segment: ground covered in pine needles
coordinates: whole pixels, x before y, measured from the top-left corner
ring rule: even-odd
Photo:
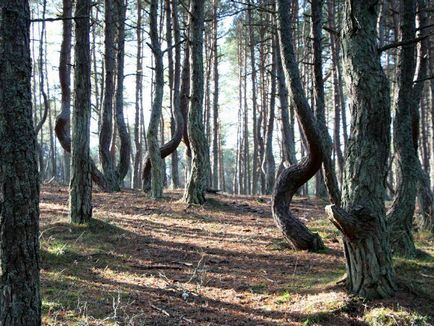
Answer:
[[[44,324],[51,325],[432,325],[434,306],[434,238],[427,235],[418,236],[418,247],[426,253],[413,260],[396,258],[395,262],[401,290],[394,299],[367,301],[347,294],[339,281],[344,275],[344,262],[338,233],[324,218],[324,203],[310,198],[294,198],[294,211],[325,239],[328,249],[320,253],[297,252],[289,249],[274,224],[271,216],[269,198],[236,197],[223,195],[209,195],[207,204],[202,207],[189,206],[179,201],[181,192],[167,192],[164,199],[157,201],[150,200],[144,193],[129,191],[111,194],[94,193],[94,221],[88,226],[73,226],[68,223],[67,188],[51,185],[41,188],[41,289],[43,302]]]

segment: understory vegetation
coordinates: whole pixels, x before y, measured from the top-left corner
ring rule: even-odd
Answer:
[[[331,223],[326,219],[320,200],[304,197],[295,197],[294,208],[314,231],[319,231],[326,244],[326,249],[318,254],[291,250],[275,228],[269,206],[269,196],[262,197],[213,195],[203,207],[189,206],[180,202],[181,192],[169,192],[163,200],[152,201],[146,195],[132,191],[114,194],[96,193],[94,197],[94,218],[89,226],[71,225],[68,221],[67,188],[48,185],[41,190],[41,246],[42,266],[41,281],[43,320],[44,324],[93,325],[432,325],[434,282],[434,237],[427,233],[417,234],[416,241],[419,252],[417,259],[395,257],[394,264],[401,290],[394,299],[368,301],[348,294],[341,282],[345,273],[344,257],[340,249],[340,237]]]

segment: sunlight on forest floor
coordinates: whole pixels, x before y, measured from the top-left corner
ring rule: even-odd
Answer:
[[[367,302],[347,294],[342,286],[336,284],[344,274],[344,263],[339,234],[324,217],[323,203],[315,199],[295,198],[293,206],[296,214],[309,224],[312,230],[319,232],[325,241],[328,249],[321,253],[298,252],[290,250],[275,227],[271,215],[268,198],[236,197],[213,194],[204,207],[189,207],[179,201],[181,192],[169,192],[161,201],[151,201],[143,193],[128,191],[114,194],[94,193],[94,221],[87,227],[68,224],[67,205],[67,188],[51,186],[41,189],[41,289],[43,301],[44,324],[61,325],[396,325],[431,325],[430,315],[434,309],[434,259],[433,236],[417,235],[418,247],[426,253],[417,259],[395,258],[396,271],[404,286],[394,299]]]

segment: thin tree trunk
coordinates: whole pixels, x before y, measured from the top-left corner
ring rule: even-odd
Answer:
[[[140,169],[142,157],[142,140],[140,132],[141,130],[140,121],[141,99],[142,86],[143,76],[142,40],[142,12],[143,10],[141,1],[138,1],[137,6],[137,27],[136,31],[137,39],[136,71],[136,86],[135,111],[134,134],[135,154],[134,159],[133,182],[133,188],[137,189],[140,188],[141,180]]]
[[[130,164],[131,146],[130,137],[124,116],[124,103],[123,99],[124,83],[124,69],[125,47],[125,25],[127,6],[127,0],[115,0],[116,10],[118,19],[117,24],[118,39],[117,44],[117,81],[115,111],[116,124],[120,140],[120,145],[119,162],[116,171],[117,183],[119,186],[123,184],[123,181],[129,170]]]
[[[91,96],[91,84],[90,80],[91,76],[90,43],[89,39],[90,31],[90,19],[75,19],[75,32],[76,40],[75,44],[74,107],[72,115],[71,169],[71,176],[69,200],[69,206],[71,222],[81,224],[89,222],[92,216],[92,186],[91,171],[92,171],[89,146],[90,138]],[[90,17],[91,4],[90,0],[77,0],[75,14],[76,17]]]
[[[207,144],[202,121],[203,89],[204,84],[203,61],[203,40],[204,18],[204,9],[205,3],[200,0],[192,0],[190,8],[191,18],[190,30],[191,48],[191,62],[192,68],[191,73],[192,89],[190,107],[188,121],[188,136],[191,144],[192,152],[192,164],[190,176],[183,199],[188,203],[193,204],[203,204],[205,201],[205,192],[208,180],[209,164],[209,155],[207,155]]]
[[[218,141],[219,133],[219,79],[218,62],[219,58],[218,49],[218,22],[217,18],[218,12],[218,8],[219,0],[213,0],[213,24],[212,28],[213,32],[212,38],[213,56],[214,54],[213,67],[213,74],[214,78],[213,93],[213,134],[212,151],[213,155],[212,174],[212,186],[215,190],[219,188],[219,139]]]
[[[281,49],[281,53],[285,68],[289,77],[289,83],[300,123],[304,134],[308,141],[308,155],[303,158],[299,163],[283,170],[276,182],[273,193],[272,200],[272,211],[274,220],[284,236],[295,249],[319,250],[325,247],[319,235],[311,232],[301,221],[294,216],[290,210],[290,204],[293,196],[299,187],[308,181],[319,169],[321,165],[323,156],[322,145],[320,142],[320,134],[317,129],[315,119],[306,98],[305,92],[302,86],[293,46],[293,40],[291,34],[291,22],[289,13],[290,5],[290,1],[286,0],[278,0],[278,16],[279,38]]]
[[[151,116],[148,128],[147,136],[148,146],[148,154],[151,165],[151,192],[150,194],[152,198],[161,198],[163,194],[163,174],[166,171],[162,171],[163,161],[161,157],[158,139],[158,133],[162,111],[162,104],[164,88],[164,77],[163,56],[159,39],[158,30],[158,10],[159,0],[152,0],[150,8],[150,24],[151,48],[154,56],[155,68],[155,90],[152,107]]]
[[[333,167],[332,156],[332,144],[327,127],[325,113],[325,102],[324,85],[322,69],[322,12],[323,0],[312,0],[312,23],[314,68],[316,109],[316,118],[318,125],[321,134],[324,152],[322,173],[328,191],[329,197],[331,202],[339,205],[341,196],[335,172]]]
[[[100,159],[107,184],[108,189],[111,191],[119,191],[120,189],[118,183],[112,154],[110,149],[110,145],[115,142],[113,123],[113,97],[115,93],[115,25],[114,0],[105,0],[105,29],[104,33],[105,37],[104,41],[105,47],[105,80],[103,110],[101,120],[101,126],[99,138],[99,149]]]

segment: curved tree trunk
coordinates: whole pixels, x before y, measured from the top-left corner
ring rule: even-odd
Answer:
[[[343,209],[336,206],[328,206],[328,213],[331,220],[344,235],[343,239],[347,273],[347,287],[352,292],[367,298],[383,298],[391,296],[396,290],[387,230],[385,220],[385,208],[384,204],[387,167],[390,139],[390,115],[389,84],[381,66],[376,44],[376,26],[378,11],[378,1],[345,0],[345,22],[343,30],[343,46],[344,60],[348,81],[352,116],[351,131],[346,156],[342,200]]]
[[[104,92],[103,111],[101,117],[101,123],[99,139],[99,149],[100,159],[107,185],[109,191],[119,191],[120,189],[117,180],[113,158],[110,148],[112,142],[113,130],[113,97],[115,93],[115,25],[114,0],[105,0],[105,21],[104,40],[105,52],[104,56],[105,60],[105,83]]]
[[[205,193],[208,181],[209,163],[209,155],[207,155],[207,142],[202,121],[204,76],[203,69],[203,40],[204,18],[204,9],[205,3],[200,0],[192,0],[190,8],[191,16],[190,32],[191,46],[191,62],[192,68],[191,73],[192,89],[190,106],[188,120],[188,137],[191,145],[192,153],[192,162],[190,175],[184,195],[184,199],[187,203],[194,204],[203,204],[205,201]]]
[[[302,159],[299,163],[291,166],[282,171],[276,182],[272,197],[272,211],[274,220],[283,233],[285,237],[295,249],[319,250],[325,247],[319,235],[313,233],[299,220],[292,214],[289,207],[293,196],[296,192],[298,188],[308,181],[319,169],[321,165],[323,155],[319,132],[316,126],[316,122],[308,103],[300,80],[298,68],[293,46],[291,31],[290,8],[290,1],[286,0],[278,0],[279,38],[284,65],[289,77],[289,83],[296,108],[298,118],[301,124],[302,130],[308,141],[308,155]]]
[[[175,126],[172,138],[160,148],[160,156],[163,159],[172,154],[178,147],[183,137],[188,150],[190,149],[186,129],[186,123],[185,123],[188,113],[188,107],[190,83],[189,77],[190,73],[188,56],[190,51],[186,49],[185,54],[182,75],[182,83],[181,88],[179,91],[180,78],[181,78],[179,65],[180,59],[180,41],[178,15],[176,8],[176,3],[173,3],[173,7],[172,12],[174,27],[175,53],[174,84],[173,102],[174,112],[174,120]],[[143,181],[143,191],[150,191],[150,185],[151,169],[152,165],[149,156],[147,155],[144,162],[142,177]],[[187,44],[185,48],[189,48]]]
[[[123,93],[124,89],[124,69],[125,47],[125,24],[127,5],[126,0],[115,0],[116,10],[118,19],[117,24],[117,29],[118,33],[117,38],[117,81],[116,96],[115,115],[117,128],[120,140],[120,145],[119,162],[116,170],[117,184],[122,185],[124,179],[128,172],[130,165],[131,143],[130,136],[125,122],[123,109],[124,109]]]
[[[324,85],[322,67],[322,10],[323,0],[312,0],[312,29],[313,39],[315,90],[316,118],[319,130],[321,134],[324,152],[323,161],[323,176],[328,192],[331,203],[339,204],[341,196],[337,180],[332,161],[332,143],[328,132],[325,115],[325,102]]]
[[[9,326],[37,326],[41,324],[41,305],[39,271],[40,267],[39,246],[39,182],[36,152],[36,134],[33,127],[32,117],[30,40],[30,12],[28,0],[8,0],[0,2],[0,140],[0,288],[0,325]]]
[[[155,89],[150,120],[147,133],[148,149],[148,154],[151,165],[151,198],[161,198],[163,194],[163,182],[162,159],[160,153],[158,138],[158,134],[162,110],[162,106],[164,87],[164,77],[163,56],[159,39],[158,30],[158,10],[159,0],[152,0],[150,6],[150,26],[151,48],[154,56],[155,66]],[[144,171],[145,173],[146,168],[145,166]],[[145,187],[146,182],[144,182]]]
[[[90,151],[89,147],[90,139],[91,99],[91,80],[90,43],[89,38],[90,30],[90,15],[91,5],[90,0],[77,0],[76,6],[75,17],[89,17],[85,19],[79,19],[75,21],[75,29],[76,41],[75,45],[74,106],[72,117],[72,124],[73,128],[72,132],[71,155],[71,176],[69,200],[69,205],[71,222],[81,224],[89,222],[92,216],[92,187],[91,170]]]
[[[61,90],[61,113],[57,116],[55,126],[55,133],[62,147],[66,153],[71,153],[71,134],[70,125],[71,103],[71,91],[70,87],[71,81],[71,54],[72,32],[72,20],[67,19],[63,21],[63,34],[60,54],[59,75]],[[92,179],[102,190],[107,190],[107,185],[104,176],[97,168],[92,159],[91,164]],[[73,8],[71,0],[63,0],[63,17],[72,17]]]
[[[278,87],[280,106],[280,113],[282,129],[281,131],[282,135],[282,143],[283,161],[281,165],[282,167],[286,161],[291,165],[296,163],[296,156],[294,134],[293,126],[290,122],[289,112],[288,91],[285,78],[281,56],[280,51],[280,46],[278,41],[276,45],[277,57],[277,69]]]
[[[395,253],[410,257],[415,256],[416,252],[412,234],[413,228],[413,221],[418,177],[419,173],[418,168],[417,143],[418,133],[413,131],[413,118],[412,110],[418,105],[413,96],[413,81],[415,70],[415,62],[414,58],[415,48],[414,42],[401,47],[398,56],[398,93],[396,101],[395,118],[393,126],[393,140],[395,155],[395,161],[397,165],[397,191],[391,208],[387,214],[387,218],[390,230],[390,239],[392,248]],[[415,38],[415,23],[416,5],[415,0],[400,1],[400,11],[403,15],[401,22],[401,36],[403,42]]]

